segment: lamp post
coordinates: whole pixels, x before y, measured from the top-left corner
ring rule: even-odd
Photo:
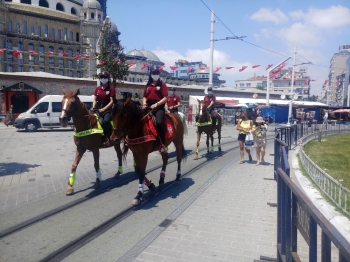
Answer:
[[[295,67],[296,55],[297,51],[297,47],[295,46],[293,58],[292,75],[291,89],[290,94],[292,97],[292,99],[290,101],[288,115],[288,123],[287,125],[291,126],[292,109],[293,99],[293,95],[294,89],[293,91],[294,85],[294,79]]]
[[[282,64],[290,59],[292,57],[288,57],[288,58],[284,60],[275,66],[271,68],[268,72],[267,77],[267,85],[266,90],[267,88],[266,97],[266,106],[269,106],[269,92],[270,76],[270,72],[271,72],[276,68]]]

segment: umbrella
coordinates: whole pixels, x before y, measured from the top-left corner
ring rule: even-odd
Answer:
[[[338,109],[334,111],[332,112],[334,113],[350,113],[350,109]]]

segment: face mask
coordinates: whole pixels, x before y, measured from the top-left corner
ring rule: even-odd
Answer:
[[[208,94],[210,96],[214,95],[213,94],[213,92],[209,91]]]
[[[103,79],[100,79],[100,81],[102,84],[106,84],[108,81],[109,80],[105,78],[101,78]]]
[[[158,81],[160,77],[159,75],[151,75],[151,76],[154,81]]]
[[[174,91],[169,91],[169,95],[173,95],[174,93]]]

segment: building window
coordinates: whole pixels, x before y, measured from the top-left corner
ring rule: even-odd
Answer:
[[[23,34],[27,34],[27,21],[23,21]]]
[[[62,4],[61,3],[57,3],[56,6],[56,10],[63,11],[64,13],[64,8]]]
[[[8,31],[11,32],[12,32],[12,21],[9,21],[8,24]]]
[[[101,21],[101,14],[98,14],[98,20]]]
[[[68,70],[68,75],[69,77],[73,77],[73,71],[72,70]]]
[[[35,71],[34,66],[30,66],[29,68],[29,72],[34,72]]]
[[[71,10],[71,14],[76,15],[77,13],[75,9],[75,8],[72,7]]]
[[[93,19],[95,18],[95,14],[92,12],[90,15],[92,20]]]
[[[7,65],[7,72],[13,72],[13,68],[12,65]]]
[[[7,49],[10,49],[11,51],[12,47],[12,42],[8,40],[7,39],[7,44],[6,45]]]
[[[247,83],[247,87],[251,87],[251,83]]]
[[[34,50],[34,45],[30,43],[29,45],[28,43],[28,50]]]
[[[80,78],[81,78],[81,72],[79,71],[77,71],[77,77]]]
[[[68,49],[68,54],[70,57],[73,56],[73,52],[72,49]]]
[[[42,26],[38,26],[38,36],[41,37],[42,36],[41,27]]]
[[[49,57],[49,66],[55,66],[55,58],[53,57]]]
[[[63,48],[59,47],[61,48],[58,48],[58,54],[63,53]]]
[[[59,69],[59,75],[63,76],[64,74],[64,73],[63,69]]]
[[[23,64],[21,65],[19,65],[18,68],[18,72],[23,72]]]
[[[30,64],[34,64],[34,56],[31,54],[29,54],[28,63]]]
[[[244,87],[244,83],[240,83],[240,87]]]
[[[68,40],[73,41],[73,33],[74,32],[70,31],[70,39]]]
[[[49,68],[49,73],[54,74],[55,74],[55,69],[53,68]]]
[[[84,19],[86,19],[87,18],[86,13],[85,11],[84,15]]]
[[[19,51],[23,51],[23,43],[22,42],[18,42],[18,49]]]
[[[57,38],[60,39],[61,39],[61,31],[59,28],[57,31]]]
[[[48,37],[48,26],[46,23],[44,26],[44,33],[45,37]]]
[[[80,60],[77,60],[76,63],[76,67],[77,69],[81,69],[81,65]]]
[[[39,71],[41,72],[45,72],[45,68],[44,67],[40,67]]]
[[[64,28],[64,40],[67,40],[67,28]]]
[[[16,23],[16,33],[21,33],[21,31],[20,24],[18,23]]]
[[[76,42],[79,42],[79,33],[76,33]]]
[[[59,67],[62,68],[64,67],[64,62],[63,58],[60,58],[58,62]]]
[[[73,60],[68,60],[68,68],[72,68],[73,66]]]
[[[40,0],[39,2],[39,6],[49,8],[49,5],[47,1],[45,0]]]
[[[51,30],[51,38],[55,38],[55,30],[53,27]]]
[[[54,52],[54,47],[53,46],[49,46],[48,50],[51,52]]]
[[[44,53],[45,51],[44,47],[45,46],[41,45],[39,47],[39,53]]]
[[[42,65],[40,66],[45,65],[45,60],[44,56],[39,56],[39,65]]]
[[[35,31],[34,26],[31,26],[31,35],[34,35],[35,33]]]
[[[31,3],[32,5],[31,0],[21,0],[21,3],[26,4],[30,4],[31,6]]]

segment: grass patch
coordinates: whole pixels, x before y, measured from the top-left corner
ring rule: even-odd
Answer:
[[[303,148],[304,152],[315,162],[315,164],[325,171],[328,174],[338,181],[342,182],[343,186],[350,189],[350,133],[345,133],[345,134],[326,136],[328,137],[323,137],[321,143],[318,143],[317,139],[309,142]]]

